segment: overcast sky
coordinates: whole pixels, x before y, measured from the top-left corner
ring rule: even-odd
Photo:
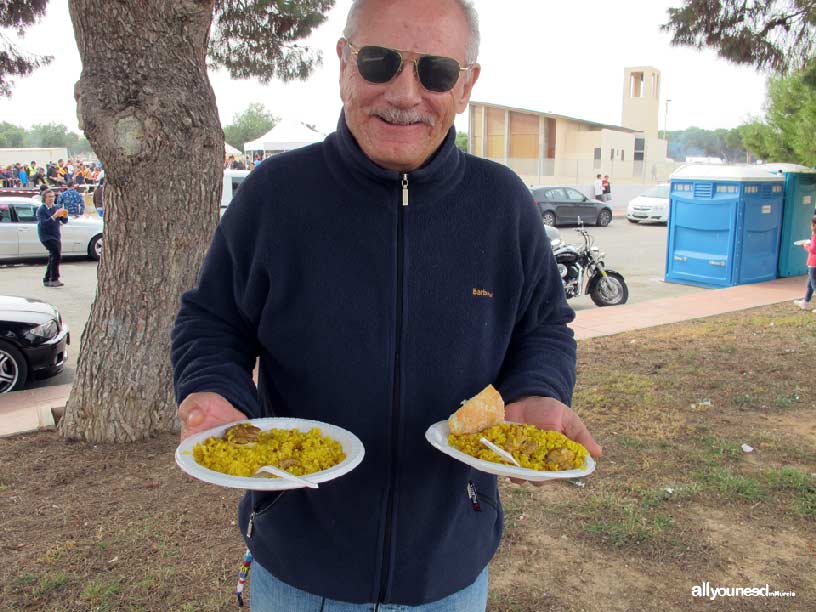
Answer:
[[[679,130],[693,125],[708,129],[736,127],[752,116],[761,115],[765,96],[765,76],[750,68],[738,67],[717,58],[713,52],[671,47],[668,34],[661,33],[658,26],[667,20],[667,7],[679,5],[681,0],[628,0],[624,3],[599,0],[544,1],[538,0],[474,0],[481,19],[481,77],[473,92],[474,100],[572,116],[603,123],[620,124],[624,66],[654,66],[662,72],[660,130],[664,127],[665,102],[668,97],[668,130]],[[223,126],[252,102],[261,102],[275,115],[314,124],[324,133],[334,130],[340,107],[337,82],[338,70],[334,46],[342,30],[350,0],[338,0],[327,21],[309,40],[310,45],[323,51],[324,63],[307,82],[261,84],[252,80],[234,81],[221,71],[210,73]],[[20,45],[25,49],[56,58],[51,65],[17,81],[12,98],[0,100],[0,120],[27,127],[37,123],[61,122],[70,130],[78,130],[72,87],[82,71],[65,0],[50,0],[46,19],[28,30]],[[457,129],[467,130],[465,113],[457,118]]]

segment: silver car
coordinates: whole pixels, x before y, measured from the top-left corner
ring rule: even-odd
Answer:
[[[14,260],[48,256],[47,250],[38,239],[36,212],[41,204],[31,198],[21,197],[2,197],[0,201],[0,260]],[[91,217],[69,217],[68,223],[61,227],[62,256],[82,255],[94,260],[99,260],[102,252],[103,220],[99,218]]]

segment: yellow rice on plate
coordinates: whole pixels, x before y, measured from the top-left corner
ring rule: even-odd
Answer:
[[[447,442],[450,446],[476,458],[496,463],[508,463],[507,461],[481,443],[479,438],[483,437],[510,453],[522,467],[540,471],[562,471],[576,469],[585,469],[588,452],[582,445],[568,438],[559,432],[542,430],[530,424],[502,423],[472,434],[449,434]]]
[[[342,462],[346,457],[339,442],[321,434],[320,429],[315,427],[307,432],[283,429],[258,430],[254,441],[240,443],[233,440],[228,429],[224,437],[210,437],[193,447],[193,456],[196,462],[209,469],[235,476],[253,476],[259,467],[266,465],[274,465],[295,475],[302,476],[330,468]],[[275,477],[264,473],[258,477]]]

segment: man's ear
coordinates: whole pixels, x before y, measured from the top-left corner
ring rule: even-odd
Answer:
[[[345,69],[347,54],[346,47],[348,43],[344,38],[339,38],[336,44],[336,52],[338,57],[340,60],[341,71]]]
[[[479,77],[481,68],[479,64],[474,64],[465,75],[462,94],[457,103],[457,114],[463,113],[466,109],[474,86]]]

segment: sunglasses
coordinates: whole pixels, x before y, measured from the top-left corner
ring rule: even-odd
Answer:
[[[416,74],[421,84],[426,90],[434,92],[446,92],[451,90],[458,81],[460,73],[469,70],[474,64],[462,66],[453,58],[430,55],[422,55],[412,60],[406,60],[403,56],[404,51],[378,46],[364,46],[358,49],[347,39],[348,47],[357,60],[357,68],[361,76],[368,82],[380,84],[389,82],[402,71],[404,63],[409,62],[414,64]]]

